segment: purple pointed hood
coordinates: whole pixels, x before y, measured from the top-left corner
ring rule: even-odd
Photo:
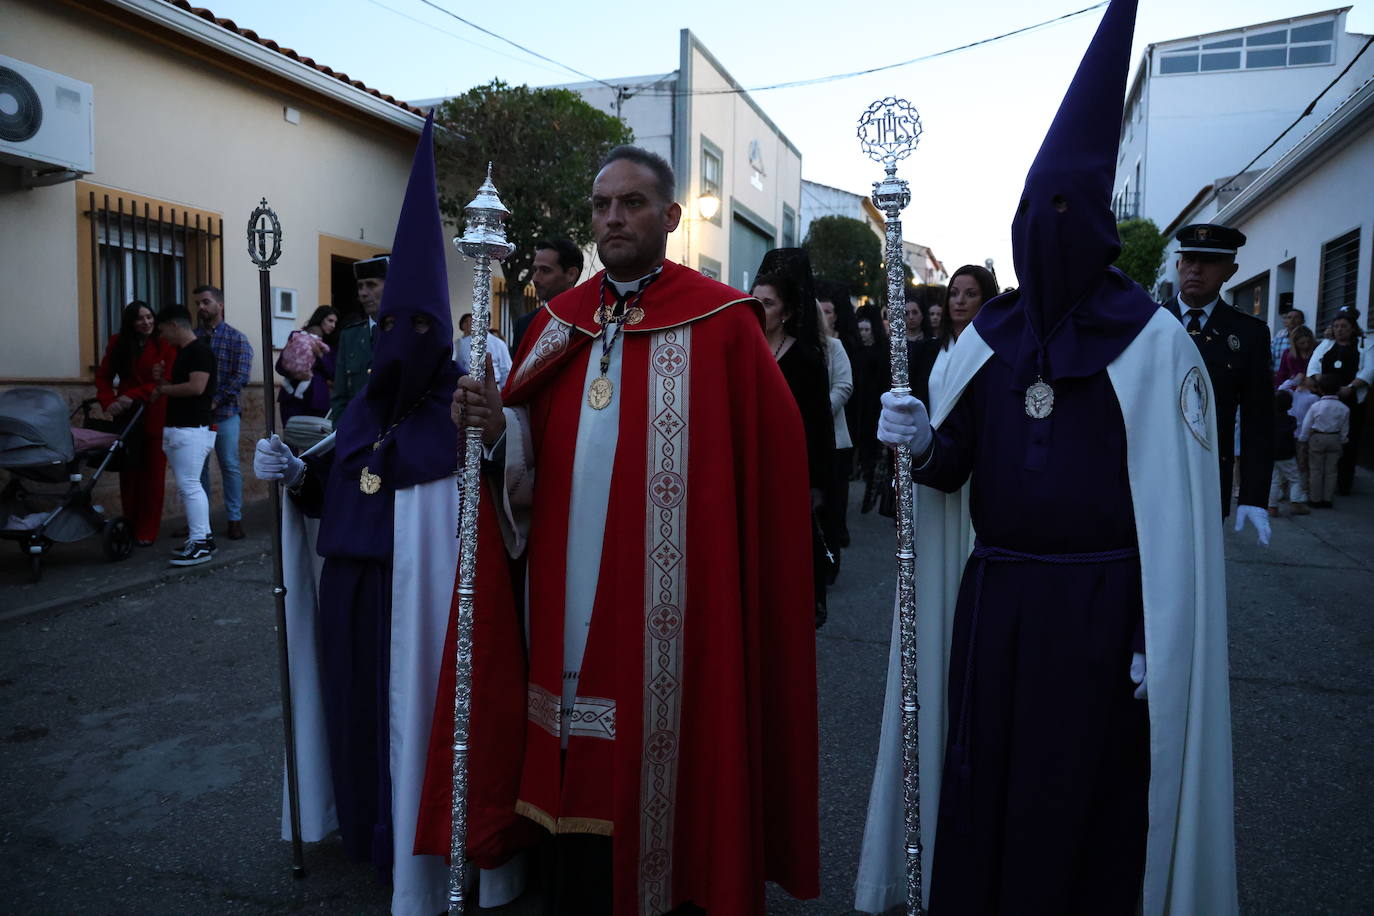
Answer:
[[[321,528],[319,551],[323,556],[382,557],[391,555],[391,501],[394,491],[451,475],[457,467],[458,434],[449,416],[449,404],[459,375],[452,359],[452,329],[445,256],[445,240],[439,211],[433,149],[433,116],[431,112],[420,136],[395,235],[374,341],[369,381],[338,421],[335,462],[328,495],[331,524]],[[362,495],[358,482],[363,467],[381,478],[381,492]],[[415,325],[417,316],[428,320],[429,326],[422,334]]]
[[[1121,249],[1111,203],[1137,0],[1113,0],[1103,17],[1029,171],[1012,226],[1013,257],[1020,288],[1013,294],[993,300],[975,319],[980,334],[1002,356],[1017,365],[1025,363],[1031,348],[1035,371],[1047,378],[1066,375],[1083,376],[1101,370],[1125,348],[1152,315],[1155,304],[1139,287],[1111,266]]]
[[[433,144],[433,113],[426,120],[418,143],[393,242],[387,280],[377,320],[379,325],[373,348],[372,369],[365,396],[383,406],[391,406],[393,414],[404,410],[429,387],[432,375],[451,357],[453,334],[445,256],[446,244],[439,210]],[[428,319],[429,329],[421,334],[414,326],[417,317]]]

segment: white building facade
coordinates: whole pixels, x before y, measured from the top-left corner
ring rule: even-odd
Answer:
[[[1320,334],[1340,307],[1359,308],[1362,326],[1370,330],[1370,311],[1374,304],[1371,276],[1374,272],[1374,77],[1368,79],[1304,136],[1272,166],[1255,177],[1236,195],[1209,194],[1179,215],[1174,225],[1208,221],[1244,231],[1248,242],[1237,252],[1238,271],[1222,295],[1236,306],[1268,321],[1272,331],[1278,327],[1278,315],[1290,306],[1303,310],[1307,324]],[[1166,277],[1171,283],[1176,277],[1177,243],[1171,243],[1166,260]]]
[[[678,69],[664,74],[566,85],[596,107],[621,117],[634,133],[636,144],[662,155],[673,167],[678,183],[678,201],[683,207],[683,223],[669,239],[668,257],[745,291],[766,250],[800,244],[802,153],[689,29],[682,29]],[[592,251],[592,270],[600,269]]]
[[[1164,228],[1208,185],[1220,184],[1240,172],[1266,169],[1278,161],[1306,131],[1297,129],[1266,151],[1357,55],[1369,37],[1345,31],[1349,7],[1147,45],[1127,94],[1113,199],[1119,218],[1147,218]],[[1310,124],[1324,117],[1374,73],[1374,52],[1362,56],[1314,105]]]

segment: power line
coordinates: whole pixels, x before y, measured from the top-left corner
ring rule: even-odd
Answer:
[[[371,4],[410,21],[474,47],[498,56],[527,65],[532,64],[527,59],[510,54],[472,40],[387,5],[377,0],[365,0]],[[536,64],[532,65],[549,72],[560,72],[549,68]]]
[[[924,55],[902,61],[861,70],[746,88],[712,89],[670,93],[678,96],[752,93],[772,90],[802,87],[864,76],[899,68],[953,54],[1051,26],[1107,6],[1110,0],[1102,0],[1092,6],[1071,12],[1031,25],[945,50]]]
[[[452,18],[476,30],[518,49],[523,52],[565,70],[618,92],[619,88],[612,84],[549,57],[524,46],[491,30],[477,24],[445,8],[432,0],[418,0],[423,4]]]

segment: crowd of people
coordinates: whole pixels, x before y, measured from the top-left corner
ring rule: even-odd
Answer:
[[[173,566],[191,566],[210,561],[216,548],[209,520],[210,454],[217,456],[230,540],[245,537],[242,522],[242,479],[238,461],[240,394],[249,377],[253,350],[246,336],[225,321],[223,292],[214,286],[201,285],[192,292],[200,323],[193,325],[190,311],[183,305],[166,306],[155,315],[145,301],[132,301],[123,310],[120,331],[112,336],[96,373],[97,398],[109,418],[127,432],[128,448],[120,475],[121,503],[139,547],[152,547],[158,535],[163,514],[165,473],[169,465],[187,518],[187,530],[176,535],[181,542],[169,560]]]
[[[1113,0],[1031,168],[1011,229],[1019,288],[1002,292],[988,268],[960,266],[935,302],[909,295],[901,322],[812,269],[805,249],[771,250],[740,291],[665,258],[682,213],[674,171],[662,157],[633,145],[610,150],[590,187],[590,219],[603,269],[582,283],[582,254],[565,239],[539,243],[534,260],[539,307],[515,324],[512,347],[492,332],[483,381],[471,376],[471,316],[453,328],[429,119],[421,135],[391,254],[354,265],[363,317],[345,327],[325,308],[289,339],[278,363],[283,413],[320,419],[326,390],[334,439],[316,450],[272,436],[256,442],[253,473],[285,490],[286,604],[302,837],[315,842],[338,830],[344,849],[392,884],[392,913],[426,916],[445,911],[455,746],[464,754],[466,850],[480,906],[501,906],[535,884],[549,914],[649,913],[658,916],[763,913],[768,880],[800,899],[820,894],[820,786],[815,639],[848,542],[848,484],[863,481],[861,510],[892,514],[894,451],[909,449],[916,492],[919,710],[903,700],[898,608],[855,907],[880,913],[906,900],[905,763],[917,753],[928,906],[945,913],[1236,913],[1223,518],[1232,512],[1267,545],[1278,491],[1296,505],[1330,506],[1374,369],[1358,339],[1358,314],[1342,312],[1320,345],[1290,312],[1283,342],[1219,298],[1244,235],[1205,223],[1180,229],[1180,295],[1160,304],[1113,265],[1121,246],[1109,201],[1136,13],[1132,0]],[[202,289],[199,333],[185,309],[128,313],[126,342],[107,353],[110,410],[164,400],[161,445],[191,519],[187,551],[214,550],[199,476],[223,437],[237,437],[239,342],[223,322],[223,295]],[[910,393],[892,390],[889,353],[905,346]],[[481,443],[480,485],[457,476],[467,443]],[[476,500],[479,527],[453,533],[460,501]],[[459,547],[476,557],[475,587],[461,588]],[[467,739],[455,739],[455,705],[471,714]],[[471,631],[457,633],[458,607],[471,607]],[[920,721],[917,749],[902,718]]]
[[[1269,492],[1268,513],[1278,517],[1286,500],[1292,515],[1307,515],[1312,508],[1334,508],[1336,496],[1348,496],[1352,490],[1366,402],[1374,376],[1374,354],[1360,327],[1358,309],[1340,309],[1324,329],[1321,342],[1306,324],[1305,312],[1295,307],[1283,314],[1283,328],[1274,335],[1272,350],[1275,393],[1274,468]]]

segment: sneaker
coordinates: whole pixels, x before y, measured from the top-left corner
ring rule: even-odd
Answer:
[[[1307,515],[1311,514],[1307,503],[1298,502],[1291,504],[1291,514],[1296,516]]]
[[[1269,506],[1267,511],[1269,516],[1276,518],[1280,516],[1280,512],[1277,506]]]
[[[195,542],[188,542],[182,551],[172,557],[169,565],[181,567],[197,565],[207,562],[211,559],[215,548],[213,541],[209,540]]]

